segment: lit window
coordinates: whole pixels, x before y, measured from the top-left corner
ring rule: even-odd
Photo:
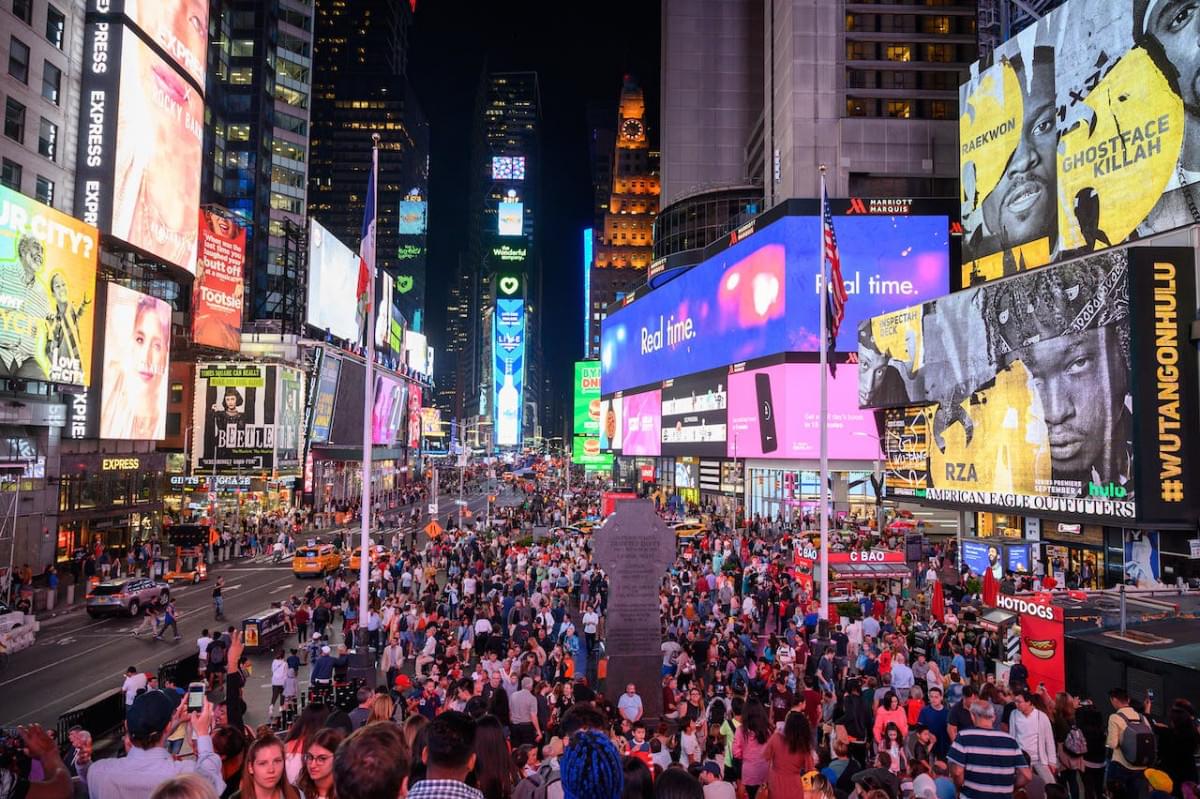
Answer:
[[[886,114],[888,117],[908,119],[911,115],[911,104],[907,101],[888,101],[886,105]]]
[[[887,45],[885,53],[886,60],[908,62],[912,60],[911,49],[909,45]]]

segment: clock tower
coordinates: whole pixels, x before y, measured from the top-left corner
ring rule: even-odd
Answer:
[[[653,258],[653,226],[658,210],[660,184],[655,155],[651,152],[646,123],[646,109],[643,91],[631,75],[625,75],[618,108],[611,189],[602,230],[594,231],[593,256],[589,278],[589,341],[586,348],[591,355],[598,353],[600,321],[606,314],[607,306],[646,282],[646,269]]]

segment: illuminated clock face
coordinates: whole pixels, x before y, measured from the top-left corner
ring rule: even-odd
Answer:
[[[622,132],[625,137],[629,139],[637,139],[642,135],[643,129],[642,123],[636,119],[626,119],[622,125]]]

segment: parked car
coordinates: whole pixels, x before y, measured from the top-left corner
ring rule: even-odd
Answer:
[[[111,580],[97,584],[86,596],[86,609],[89,615],[93,617],[109,614],[126,614],[132,617],[137,617],[145,607],[153,605],[164,605],[170,600],[170,589],[167,583],[149,578],[130,577]]]

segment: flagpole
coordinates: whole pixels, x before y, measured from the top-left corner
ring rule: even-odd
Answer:
[[[828,369],[827,316],[829,287],[826,270],[824,219],[826,197],[825,166],[821,164],[821,206],[818,232],[820,240],[819,253],[820,275],[819,320],[820,380],[819,453],[820,462],[819,495],[820,564],[819,573],[821,583],[819,619],[829,620],[829,593],[828,490],[829,472],[827,438],[827,393]]]
[[[365,329],[365,363],[363,421],[361,533],[359,579],[359,606],[358,623],[360,629],[365,630],[368,612],[370,553],[371,540],[370,535],[372,509],[371,490],[374,386],[373,369],[374,347],[374,325],[375,253],[376,235],[378,151],[380,142],[380,134],[372,134],[372,169],[370,181],[370,195],[366,201],[370,208],[371,221],[368,234],[371,238],[369,259],[365,259],[367,268],[367,290]],[[364,245],[360,241],[360,257]]]

